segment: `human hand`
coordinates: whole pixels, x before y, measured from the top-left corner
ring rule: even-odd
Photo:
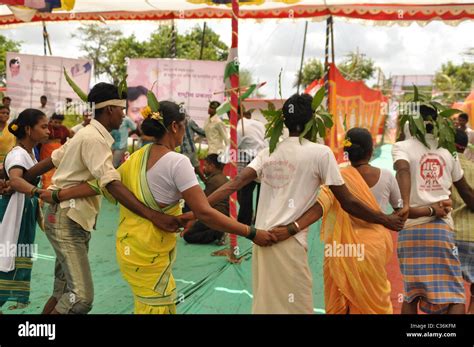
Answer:
[[[409,205],[405,205],[395,213],[399,216],[405,221],[408,219],[410,209]]]
[[[14,193],[14,191],[11,187],[8,180],[2,180],[4,179],[0,180],[0,195],[10,195]]]
[[[398,212],[394,212],[394,213],[390,215],[386,215],[385,222],[384,220],[383,225],[387,228],[391,230],[399,231],[403,229],[405,223],[405,219],[400,216]]]
[[[263,247],[270,246],[278,242],[278,240],[276,236],[269,232],[264,230],[257,230],[256,236],[255,237],[252,241],[259,246]]]
[[[452,202],[451,198],[446,200],[442,200],[437,203],[430,205],[433,209],[437,218],[445,218],[452,210]]]
[[[161,213],[154,211],[150,219],[151,222],[158,228],[166,232],[167,232],[173,233],[181,231],[179,229],[181,226],[179,219],[175,216],[172,216]]]
[[[283,241],[287,239],[291,236],[286,226],[278,226],[271,229],[270,232],[271,233],[277,237],[278,241],[279,242]]]
[[[40,189],[38,190],[39,196],[39,198],[45,202],[51,204],[55,203],[53,199],[52,198],[52,190],[48,190]]]

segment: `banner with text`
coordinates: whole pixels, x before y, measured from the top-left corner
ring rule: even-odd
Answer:
[[[159,101],[170,100],[179,103],[184,103],[187,113],[202,127],[208,116],[208,106],[210,101],[215,100],[222,102],[225,94],[221,93],[215,95],[212,93],[225,91],[224,77],[225,62],[172,59],[129,59],[127,70],[128,76],[127,80],[128,90],[128,114],[135,122],[141,122],[140,110],[146,106],[146,92],[152,88]]]
[[[89,88],[92,67],[92,63],[84,59],[74,59],[58,57],[30,55],[7,52],[6,66],[7,86],[6,94],[12,99],[11,106],[19,112],[26,108],[40,108],[40,96],[45,95],[48,99],[47,107],[50,114],[54,112],[59,103],[66,103],[66,98],[70,98],[74,101],[79,101],[79,99],[67,82],[64,76],[63,69],[65,68],[68,73],[82,90],[87,92]]]

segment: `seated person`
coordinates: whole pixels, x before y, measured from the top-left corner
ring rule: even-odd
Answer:
[[[204,192],[207,197],[228,181],[227,177],[223,174],[224,164],[218,161],[218,154],[211,154],[206,157],[204,164],[204,173],[207,177],[207,183]],[[215,241],[219,242],[224,240],[225,234],[219,231],[211,229],[205,224],[198,220],[191,228],[182,235],[185,241],[189,243],[200,244],[208,244]],[[228,216],[229,216],[229,203],[227,198],[214,206],[213,207],[220,212]]]

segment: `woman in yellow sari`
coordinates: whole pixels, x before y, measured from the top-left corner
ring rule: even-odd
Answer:
[[[148,112],[142,124],[143,133],[155,139],[154,143],[146,145],[132,155],[118,169],[122,182],[143,204],[157,211],[178,217],[181,213],[181,198],[183,198],[199,220],[214,229],[247,237],[263,247],[276,243],[276,237],[265,231],[255,229],[231,219],[211,207],[197,180],[194,170],[188,158],[173,150],[183,142],[186,123],[185,115],[174,102],[162,101],[159,107],[159,112]],[[172,267],[176,257],[176,233],[165,232],[146,219],[139,216],[121,205],[119,225],[116,238],[117,261],[123,276],[130,286],[134,295],[134,312],[138,314],[169,314],[176,313],[176,286],[172,273]],[[109,200],[108,193],[104,192]]]
[[[143,133],[154,138],[156,142],[145,146],[131,156],[118,170],[121,174],[122,182],[138,199],[151,208],[175,216],[181,214],[180,198],[183,198],[199,220],[213,229],[236,234],[250,238],[256,243],[264,246],[272,244],[277,239],[266,231],[257,230],[227,217],[210,206],[204,193],[199,185],[193,168],[188,158],[172,150],[182,143],[186,124],[185,115],[175,103],[164,101],[160,103],[159,112],[150,113],[141,125]],[[139,217],[121,205],[120,210],[120,220],[116,240],[117,259],[121,272],[133,291],[135,304],[135,313],[144,314],[164,314],[175,313],[176,287],[172,272],[172,267],[176,257],[176,233],[168,233],[158,229],[149,221]]]

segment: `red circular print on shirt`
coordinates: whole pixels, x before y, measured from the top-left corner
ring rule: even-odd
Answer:
[[[429,153],[423,156],[420,160],[420,173],[422,180],[420,190],[431,191],[442,190],[442,187],[440,183],[440,179],[442,178],[446,165],[444,160],[439,156],[435,154]]]

